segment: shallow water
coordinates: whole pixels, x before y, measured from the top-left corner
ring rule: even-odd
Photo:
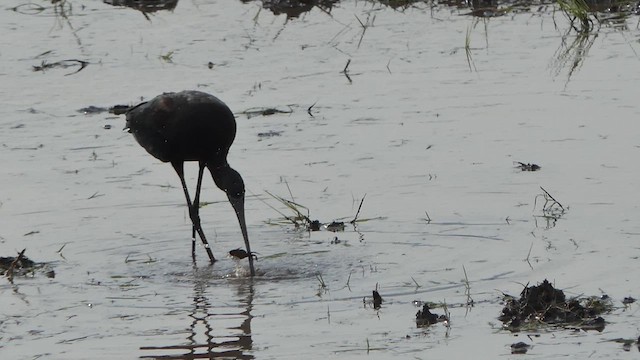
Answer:
[[[417,7],[401,12],[368,2],[341,2],[329,14],[316,9],[294,20],[271,14],[256,3],[181,1],[173,12],[155,12],[148,22],[140,12],[99,3],[74,4],[68,21],[49,8],[32,15],[10,10],[21,2],[11,0],[3,4],[0,71],[2,170],[0,249],[5,257],[23,249],[32,260],[47,262],[57,272],[54,280],[41,275],[0,282],[0,356],[19,359],[205,358],[207,353],[234,358],[468,358],[491,359],[511,356],[509,345],[520,340],[533,345],[528,358],[636,358],[637,348],[626,353],[614,338],[638,338],[638,305],[622,308],[621,299],[637,295],[640,226],[637,222],[640,163],[635,160],[640,150],[637,100],[639,33],[632,18],[626,31],[603,27],[580,67],[568,80],[569,65],[558,64],[568,23],[560,13],[524,13],[476,23],[462,11]],[[170,166],[151,158],[128,133],[121,132],[125,119],[105,113],[84,116],[78,108],[132,104],[163,92],[195,88],[216,94],[237,113],[238,133],[228,160],[243,176],[248,189],[247,218],[259,276],[248,280],[245,265],[223,256],[227,251],[243,245],[237,222],[222,192],[205,179],[201,218],[219,261],[210,268],[200,247],[197,265],[190,260],[190,227],[179,182]],[[546,278],[571,296],[609,294],[617,304],[603,333],[558,330],[530,336],[500,331],[501,292],[517,295],[524,285]],[[296,202],[309,208],[313,220],[351,220],[366,193],[360,217],[372,219],[340,232],[298,232],[290,225],[274,225],[286,209],[264,191],[289,198],[288,184]],[[426,329],[416,329],[414,300],[449,303],[451,329],[439,324]],[[542,216],[541,185],[568,209],[553,225]],[[75,58],[91,63],[84,69],[70,68],[33,72],[31,66]],[[243,111],[269,106],[292,113],[247,117]],[[464,265],[476,306],[465,309]],[[514,168],[514,160],[542,165],[540,172],[523,172]],[[464,45],[469,26],[474,70],[470,72]],[[378,311],[369,302],[376,285],[385,301]],[[195,183],[196,168],[187,167],[190,182]],[[349,81],[342,71],[350,58]],[[359,21],[370,24],[363,37]],[[270,131],[281,132],[280,136],[257,136]],[[171,62],[159,58],[171,52]]]

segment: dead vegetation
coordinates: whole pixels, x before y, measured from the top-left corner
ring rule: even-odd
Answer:
[[[439,315],[431,312],[432,309],[439,305],[433,304],[435,303],[424,302],[421,310],[416,313],[416,325],[418,328],[425,327],[439,323],[444,323],[450,329],[450,316],[447,305],[444,302],[439,306],[443,308],[445,314]]]
[[[350,221],[339,221],[345,218],[341,218],[328,222],[323,222],[319,220],[311,218],[310,212],[309,208],[296,202],[289,186],[285,181],[290,196],[290,200],[278,195],[276,195],[268,191],[266,193],[286,208],[291,214],[286,214],[267,202],[263,201],[269,207],[281,215],[281,218],[268,221],[269,224],[285,225],[292,224],[296,230],[313,231],[318,231],[323,230],[334,232],[340,232],[345,230],[347,223],[355,227],[357,223],[368,221],[374,219],[360,219],[358,218],[362,209],[366,194],[361,199],[355,215]]]
[[[531,172],[540,170],[541,166],[538,165],[533,163],[525,163],[517,161],[515,162],[514,163],[516,168],[521,170],[522,171],[527,171]]]
[[[505,305],[498,319],[502,321],[505,329],[512,331],[533,330],[551,326],[565,328],[602,331],[606,323],[601,314],[611,311],[613,307],[610,299],[607,295],[583,297],[568,298],[563,291],[555,288],[546,278],[541,284],[529,286],[524,286],[519,298],[510,295],[504,294]]]
[[[14,277],[18,276],[22,277],[29,276],[34,276],[37,270],[44,270],[44,274],[48,277],[52,278],[55,277],[54,271],[46,268],[45,264],[39,264],[30,259],[25,255],[26,249],[22,249],[16,256],[0,257],[0,267],[1,275],[5,276],[9,282],[13,284]]]
[[[71,59],[67,60],[63,60],[54,62],[48,62],[44,60],[38,65],[33,65],[33,71],[40,71],[44,73],[45,71],[50,69],[61,68],[65,69],[71,67],[78,66],[78,69],[72,72],[65,74],[67,76],[75,74],[81,71],[86,68],[89,62],[81,60],[75,59]]]
[[[122,7],[128,7],[136,10],[141,12],[144,17],[149,21],[152,19],[148,16],[155,12],[164,10],[173,11],[177,5],[178,0],[102,0],[106,4]]]
[[[566,213],[567,209],[546,190],[542,187],[539,188],[544,192],[535,196],[534,203],[534,211],[537,207],[539,197],[545,201],[542,205],[542,215],[535,215],[534,218],[536,219],[540,218],[545,220],[545,228],[549,229],[554,227],[559,219]],[[537,220],[536,225],[537,227]]]

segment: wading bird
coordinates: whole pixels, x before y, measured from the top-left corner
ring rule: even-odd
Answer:
[[[137,141],[147,152],[163,162],[170,162],[180,178],[193,226],[192,241],[192,255],[195,261],[195,232],[199,234],[212,264],[215,260],[202,228],[199,215],[199,201],[204,168],[208,168],[217,187],[225,192],[238,218],[247,253],[252,255],[246,227],[244,211],[244,199],[245,189],[243,180],[240,174],[227,164],[227,154],[236,134],[236,123],[232,112],[223,102],[214,96],[200,91],[183,91],[178,93],[165,93],[131,108],[126,113],[126,126],[124,130],[132,133]],[[184,177],[184,161],[199,161],[199,171],[195,196],[192,203]],[[253,256],[248,256],[251,276],[255,275]]]

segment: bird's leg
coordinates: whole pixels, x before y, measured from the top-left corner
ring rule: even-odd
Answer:
[[[201,227],[198,212],[194,207],[191,200],[185,180],[184,175],[184,161],[176,161],[171,163],[180,178],[186,199],[189,211],[189,213],[192,223],[200,237],[203,243],[211,262],[215,262],[215,259]],[[198,183],[198,188],[200,185],[200,180]]]
[[[194,209],[196,213],[195,217],[199,220],[200,197],[202,178],[203,180],[203,171],[206,166],[206,162],[200,161],[199,164],[199,171],[197,183],[196,191],[193,203]],[[195,223],[192,228],[192,253],[195,258],[195,252],[196,232],[196,228]]]

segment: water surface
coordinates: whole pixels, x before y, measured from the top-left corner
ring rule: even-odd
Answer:
[[[2,279],[0,302],[1,358],[27,359],[204,358],[207,354],[250,359],[391,358],[493,358],[510,355],[509,345],[520,340],[534,345],[529,358],[628,358],[620,344],[606,340],[637,337],[637,305],[624,309],[619,300],[637,293],[640,226],[637,222],[640,164],[638,160],[638,31],[632,18],[626,31],[603,27],[578,70],[568,77],[571,65],[559,56],[573,40],[566,18],[550,11],[514,14],[479,22],[457,10],[416,6],[400,12],[371,2],[341,2],[329,13],[315,9],[294,19],[272,14],[255,3],[182,0],[174,11],[156,12],[147,19],[138,11],[99,3],[74,3],[66,19],[43,1],[44,11],[26,15],[10,9],[22,3],[9,0],[1,13],[0,69],[2,172],[0,248],[4,257],[26,248],[26,256],[54,267],[57,277],[16,278],[13,285]],[[228,250],[243,246],[237,222],[222,192],[206,178],[201,216],[219,262],[209,268],[202,248],[195,266],[190,257],[190,226],[178,180],[171,167],[150,157],[123,128],[125,119],[106,113],[84,115],[78,108],[132,104],[163,92],[196,89],[216,94],[236,112],[239,130],[228,160],[243,176],[248,189],[247,218],[253,249],[259,253],[258,277],[248,280],[244,266],[224,256]],[[570,296],[609,294],[618,305],[603,332],[549,331],[534,337],[500,331],[501,292],[518,295],[523,285],[547,278]],[[312,219],[350,221],[366,193],[360,217],[373,219],[339,233],[297,231],[290,225],[273,225],[287,209],[264,192],[290,197],[287,183],[296,202],[309,208]],[[415,327],[416,300],[449,303],[451,329],[439,324],[424,330]],[[541,185],[568,209],[555,223],[542,219]],[[31,67],[68,59],[90,62],[82,72],[73,67],[34,72]],[[249,117],[242,112],[263,107],[274,107],[287,113]],[[514,168],[514,160],[542,165],[540,172],[523,172]],[[369,302],[376,285],[385,302],[375,311]],[[466,309],[465,268],[475,306]],[[469,28],[471,39],[472,72],[464,48]],[[196,166],[187,167],[189,181],[195,184]],[[271,130],[280,136],[258,136]]]

